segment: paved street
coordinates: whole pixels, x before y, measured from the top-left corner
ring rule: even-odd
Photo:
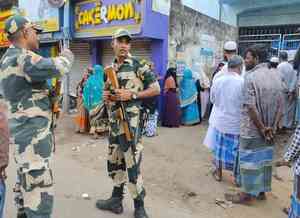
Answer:
[[[145,139],[144,165],[143,169],[145,183],[148,193],[146,206],[152,218],[240,218],[281,218],[285,217],[281,210],[283,206],[288,205],[288,200],[292,185],[288,168],[279,168],[279,174],[284,178],[284,182],[274,181],[274,192],[268,195],[268,201],[255,204],[251,207],[235,206],[225,209],[215,204],[215,198],[223,199],[223,193],[231,187],[227,176],[223,183],[216,183],[209,174],[209,165],[210,155],[206,148],[201,144],[206,127],[205,125],[191,127],[182,127],[178,129],[169,129],[161,128],[158,137]],[[68,117],[63,119],[57,134],[58,140],[58,147],[54,159],[54,164],[56,188],[54,218],[108,218],[121,217],[128,218],[132,217],[133,206],[127,194],[126,198],[124,215],[116,216],[96,210],[94,206],[96,199],[109,196],[111,189],[111,181],[107,178],[105,170],[106,164],[105,160],[106,140],[94,140],[87,136],[74,134],[72,120]],[[12,184],[15,179],[13,162],[12,160],[9,170],[7,205],[6,218],[15,218],[15,210],[12,203]],[[89,194],[91,200],[85,200],[80,196],[84,193]],[[77,147],[76,151],[72,151]]]

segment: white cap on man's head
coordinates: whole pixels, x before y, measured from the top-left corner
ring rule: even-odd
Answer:
[[[237,43],[233,41],[227,41],[224,45],[224,50],[229,51],[236,51],[237,49]]]
[[[270,62],[275,63],[279,63],[279,58],[277,57],[272,57],[270,60]]]

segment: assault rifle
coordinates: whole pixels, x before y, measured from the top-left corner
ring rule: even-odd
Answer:
[[[112,66],[110,66],[105,68],[105,73],[107,80],[107,81],[110,85],[110,90],[111,95],[109,98],[113,101],[117,102],[117,108],[114,112],[114,116],[120,121],[122,126],[124,130],[125,136],[127,141],[130,146],[133,146],[134,144],[133,142],[134,138],[131,131],[129,124],[129,120],[126,112],[125,109],[123,102],[119,101],[115,98],[115,94],[114,90],[119,89],[121,89],[120,88],[117,76],[115,71]],[[132,147],[133,151],[134,153],[135,151],[135,147]]]

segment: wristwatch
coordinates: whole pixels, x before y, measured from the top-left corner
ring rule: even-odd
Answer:
[[[134,100],[137,100],[138,98],[138,97],[137,93],[133,92],[132,93],[131,97],[133,101]]]

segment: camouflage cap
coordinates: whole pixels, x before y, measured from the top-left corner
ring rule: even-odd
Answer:
[[[112,37],[114,39],[120,38],[123,37],[128,37],[131,41],[132,37],[128,30],[124,29],[119,29],[115,31]]]
[[[5,25],[5,32],[9,35],[11,35],[19,31],[20,29],[25,28],[29,28],[31,27],[38,31],[39,33],[43,31],[43,29],[39,26],[31,22],[26,18],[20,15],[14,15],[12,16],[6,20]]]

